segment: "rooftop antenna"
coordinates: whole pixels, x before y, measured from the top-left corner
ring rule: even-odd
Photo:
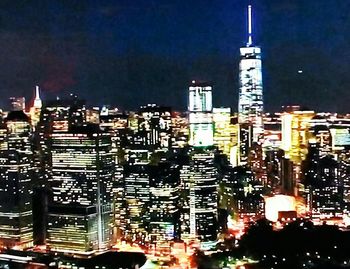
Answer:
[[[252,6],[250,5],[248,5],[248,41],[247,45],[248,47],[252,45],[253,41],[252,43]]]
[[[40,99],[40,96],[39,87],[37,84],[36,86],[35,99]]]

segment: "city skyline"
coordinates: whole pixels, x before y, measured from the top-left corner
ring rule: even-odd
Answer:
[[[7,36],[2,58],[4,67],[0,77],[0,136],[0,268],[7,268],[78,269],[115,268],[213,269],[224,268],[290,269],[305,268],[350,268],[350,113],[348,109],[347,77],[346,24],[338,24],[348,19],[341,14],[349,5],[340,2],[336,9],[324,0],[314,1],[261,0],[233,1],[192,0],[188,3],[178,0],[166,3],[157,0],[143,1],[139,0],[99,1],[60,0],[41,3],[24,1],[0,4],[0,38]],[[9,31],[1,36],[1,26]]]
[[[141,1],[131,4],[126,1],[103,1],[97,5],[86,0],[84,4],[73,2],[60,4],[54,1],[46,4],[29,4],[16,2],[4,3],[0,13],[2,17],[3,65],[7,67],[0,79],[3,83],[0,92],[5,100],[11,95],[31,97],[34,85],[38,84],[43,90],[43,96],[49,98],[73,91],[91,103],[94,99],[100,105],[108,103],[124,109],[135,109],[144,103],[156,103],[184,110],[187,104],[185,96],[187,84],[193,79],[213,82],[213,105],[236,108],[238,96],[238,75],[239,49],[246,40],[246,15],[244,11],[249,1],[223,1],[218,4],[194,1],[184,4],[179,1],[162,4],[157,1],[146,3]],[[272,0],[267,3],[260,1],[251,1],[257,14],[254,18],[255,38],[263,50],[264,82],[266,111],[277,111],[282,105],[301,104],[317,111],[334,111],[347,112],[346,87],[349,83],[346,73],[349,54],[346,49],[347,18],[345,14],[348,4],[343,1],[300,1],[292,3]],[[169,102],[165,104],[162,97],[165,93],[170,94]],[[328,102],[331,97],[334,102]],[[4,100],[0,105],[5,106]]]

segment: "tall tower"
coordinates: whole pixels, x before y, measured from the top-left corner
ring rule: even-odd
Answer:
[[[35,129],[40,119],[40,115],[42,106],[42,101],[40,98],[39,86],[36,86],[35,91],[35,97],[33,106],[30,109],[30,115],[33,128]]]
[[[30,124],[30,120],[23,111],[13,111],[8,114],[4,124],[0,126],[1,133],[0,152],[0,247],[19,249],[23,249],[33,246],[33,241],[32,191],[33,176],[34,174],[33,165],[33,153],[30,138],[32,133]]]
[[[240,48],[239,80],[240,86],[239,92],[238,117],[239,123],[242,124],[251,126],[252,130],[251,138],[253,142],[258,142],[259,138],[263,133],[263,93],[262,72],[261,49],[253,44],[252,25],[252,8],[249,4],[248,9],[248,41],[245,47]]]

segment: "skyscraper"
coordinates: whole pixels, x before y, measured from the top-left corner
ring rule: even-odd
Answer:
[[[201,152],[199,149],[195,149],[189,152],[190,157],[189,164],[182,167],[180,176],[183,195],[181,196],[184,198],[182,202],[183,206],[181,214],[181,237],[185,240],[191,240],[198,239],[202,242],[216,241],[217,231],[217,200],[218,196],[217,189],[217,170],[214,163],[215,153],[210,149],[203,149]]]
[[[248,124],[252,126],[252,133],[251,138],[253,142],[258,142],[259,138],[263,133],[263,95],[262,72],[261,49],[253,44],[252,33],[252,9],[250,5],[248,7],[248,41],[245,47],[240,48],[239,80],[240,85],[238,110],[239,114],[239,124]]]
[[[188,107],[189,115],[190,133],[189,144],[194,147],[205,147],[213,145],[213,126],[212,103],[212,86],[207,83],[199,83],[193,80],[189,90],[189,103]]]
[[[232,138],[231,138],[233,130],[231,123],[231,109],[229,108],[214,108],[213,111],[214,133],[214,145],[218,147],[218,149],[228,156],[230,156],[231,149],[233,145]]]
[[[76,127],[66,133],[56,133],[52,134],[52,179],[50,179],[50,184],[52,191],[52,200],[49,206],[48,215],[48,244],[50,248],[60,251],[77,251],[85,253],[106,249],[109,246],[111,238],[112,193],[113,171],[113,157],[111,153],[111,139],[109,135],[100,131],[97,125]]]
[[[179,214],[179,210],[178,206],[180,193],[179,191],[180,171],[179,166],[170,162],[160,162],[156,165],[149,165],[150,185],[150,235],[151,242],[159,243],[173,240],[178,234]]]
[[[36,86],[35,91],[35,97],[33,106],[30,109],[30,115],[33,128],[35,128],[38,123],[40,119],[40,115],[42,106],[42,101],[40,98],[40,93],[39,86]]]
[[[11,111],[5,120],[5,124],[1,129],[0,170],[0,246],[10,248],[26,248],[32,246],[33,242],[32,194],[33,162],[33,154],[30,141],[31,131],[30,120],[23,111]]]

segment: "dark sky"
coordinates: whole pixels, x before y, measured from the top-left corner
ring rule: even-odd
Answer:
[[[214,88],[214,106],[232,106],[236,111],[238,91],[238,73],[239,47],[246,43],[246,17],[245,10],[248,0],[118,0],[111,1],[95,0],[54,0],[40,1],[0,0],[0,106],[6,105],[9,96],[25,96],[29,100],[37,83],[42,87],[46,98],[74,92],[85,98],[92,105],[110,104],[125,109],[134,109],[143,104],[154,103],[185,109],[187,102],[187,85],[193,79],[212,81]],[[300,104],[316,110],[341,111],[350,111],[350,0],[252,0],[254,7],[255,44],[261,45],[263,52],[264,84],[266,111],[274,111],[286,104]],[[297,70],[304,70],[301,75]]]

